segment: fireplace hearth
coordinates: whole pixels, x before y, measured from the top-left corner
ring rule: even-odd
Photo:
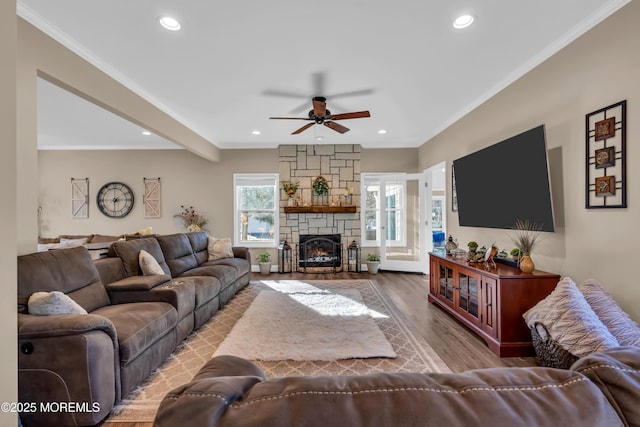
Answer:
[[[312,273],[317,272],[325,272],[330,271],[334,272],[342,271],[342,254],[341,234],[325,234],[323,235],[300,235],[298,249],[298,263],[299,271]]]

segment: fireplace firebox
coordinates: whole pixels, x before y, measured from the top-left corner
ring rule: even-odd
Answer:
[[[340,234],[326,234],[322,235],[299,235],[298,260],[299,271],[312,273],[317,272],[325,272],[330,271],[334,272],[342,271],[342,247]]]

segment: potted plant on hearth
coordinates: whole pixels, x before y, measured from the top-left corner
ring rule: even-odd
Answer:
[[[259,263],[260,274],[267,275],[270,273],[272,263],[270,259],[270,253],[266,252],[257,255],[257,259]]]
[[[366,261],[367,269],[369,273],[373,274],[377,274],[379,269],[380,259],[376,254],[369,253],[367,256]]]

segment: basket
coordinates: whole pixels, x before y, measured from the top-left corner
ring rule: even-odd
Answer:
[[[532,340],[536,355],[539,361],[542,366],[563,369],[569,369],[578,358],[577,356],[562,348],[560,346],[556,341],[551,338],[545,326],[540,323],[536,323],[529,329],[531,330]],[[538,331],[538,327],[545,331],[546,338],[541,337]]]

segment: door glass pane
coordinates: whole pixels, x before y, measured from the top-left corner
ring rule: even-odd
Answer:
[[[419,179],[409,179],[405,181],[389,181],[385,183],[384,188],[386,222],[385,223],[385,256],[387,261],[420,261],[420,232]]]

